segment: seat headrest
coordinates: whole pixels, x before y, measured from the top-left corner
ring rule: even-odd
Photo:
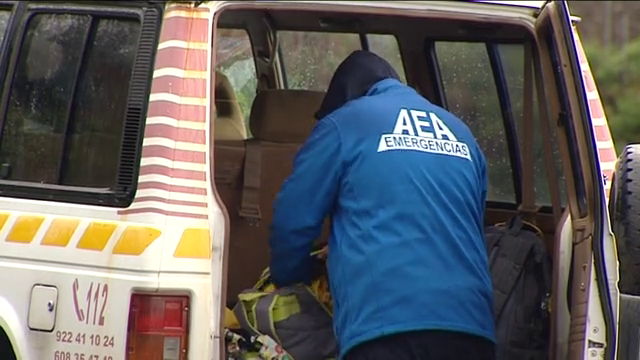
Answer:
[[[304,90],[283,90],[264,90],[258,93],[253,103],[250,118],[250,128],[254,138],[266,141],[285,143],[304,143],[317,122],[313,114],[318,110],[325,95],[323,92]]]
[[[215,86],[214,90],[215,102],[215,118],[214,122],[215,126],[214,131],[216,140],[242,140],[246,139],[247,135],[241,108],[229,79],[222,73],[216,70],[215,75]]]

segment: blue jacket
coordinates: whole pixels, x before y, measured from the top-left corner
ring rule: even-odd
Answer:
[[[430,103],[411,88],[393,79],[386,79],[376,83],[365,96],[349,102],[319,121],[295,159],[293,172],[284,184],[276,199],[270,241],[272,278],[278,287],[311,280],[309,254],[314,240],[320,235],[323,220],[328,214],[332,219],[328,263],[329,278],[334,304],[334,327],[342,355],[357,344],[382,336],[405,331],[428,329],[459,331],[494,340],[494,322],[492,314],[492,287],[483,232],[483,220],[487,186],[486,161],[471,132],[463,122],[443,109]]]

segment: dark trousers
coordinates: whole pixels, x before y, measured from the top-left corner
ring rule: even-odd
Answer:
[[[347,360],[495,360],[495,345],[490,341],[484,338],[458,332],[444,331],[416,331],[395,334],[382,337],[360,344],[348,351],[342,359]]]

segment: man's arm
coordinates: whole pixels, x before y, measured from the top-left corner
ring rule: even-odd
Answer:
[[[333,205],[339,188],[339,184],[343,169],[341,150],[341,138],[333,118],[324,118],[317,123],[310,136],[296,156],[291,175],[284,183],[275,201],[270,240],[271,255],[270,272],[272,279],[276,286],[286,286],[298,283],[309,283],[311,279],[311,265],[310,252],[314,240],[320,235],[324,218],[328,215]]]

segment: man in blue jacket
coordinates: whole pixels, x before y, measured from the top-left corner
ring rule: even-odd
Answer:
[[[350,55],[336,70],[323,103],[316,115],[319,121],[296,157],[292,174],[286,181],[276,199],[270,241],[272,278],[277,287],[310,282],[311,264],[309,253],[327,215],[333,220],[329,242],[328,269],[334,305],[334,329],[340,345],[340,358],[350,360],[387,360],[422,359],[453,360],[492,359],[494,355],[494,323],[492,311],[492,287],[483,232],[483,220],[487,186],[486,161],[468,127],[452,114],[428,101],[411,88],[401,83],[394,69],[384,60],[370,52],[358,51]]]

